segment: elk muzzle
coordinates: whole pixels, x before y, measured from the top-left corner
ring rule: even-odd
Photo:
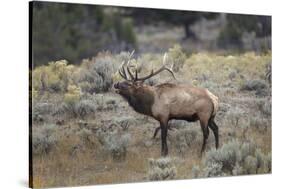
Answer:
[[[120,85],[118,81],[117,83],[114,84],[114,88],[116,93],[120,93],[119,92]]]
[[[130,85],[126,82],[118,82],[114,84],[114,88],[116,89],[115,92],[119,94],[120,94],[121,91],[125,91],[128,90],[129,86]]]

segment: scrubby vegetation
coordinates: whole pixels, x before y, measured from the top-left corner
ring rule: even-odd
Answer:
[[[98,131],[96,136],[101,144],[104,150],[108,151],[111,155],[113,160],[125,160],[128,146],[129,146],[131,138],[131,136],[129,133],[120,131],[120,127],[118,130],[116,127],[117,125],[115,124],[111,124],[109,128],[105,129],[101,129]]]
[[[33,128],[32,137],[32,151],[34,155],[39,154],[46,154],[50,152],[55,146],[58,140],[58,139],[55,133],[56,129],[56,126],[52,124],[46,124],[40,127],[43,127],[41,128]]]
[[[160,158],[160,159],[153,160],[155,159],[149,159],[149,180],[165,180],[174,179],[176,176],[176,168],[173,164],[172,160],[169,158]]]
[[[271,153],[267,154],[262,153],[260,148],[259,148],[252,142],[248,142],[242,143],[237,141],[236,139],[225,144],[218,150],[211,150],[207,153],[203,163],[202,172],[198,174],[198,168],[194,168],[195,175],[198,177],[209,177],[220,176],[239,175],[254,174],[271,173]]]
[[[220,148],[215,150],[214,138],[211,132],[208,140],[207,151],[200,159],[200,149],[202,138],[199,123],[188,123],[184,121],[170,121],[171,129],[168,134],[169,157],[160,159],[160,134],[152,140],[153,130],[159,126],[157,122],[147,117],[134,112],[122,98],[113,92],[112,87],[113,83],[122,80],[117,71],[122,61],[128,58],[130,52],[123,52],[115,54],[104,52],[91,59],[84,59],[80,66],[75,66],[63,60],[52,62],[47,65],[37,67],[32,71],[32,142],[34,183],[36,187],[114,183],[153,180],[179,179],[220,176],[271,173],[271,84],[267,77],[268,73],[267,66],[271,59],[271,52],[260,54],[250,52],[234,55],[203,52],[199,53],[188,54],[177,44],[168,50],[167,64],[175,63],[177,81],[173,79],[168,73],[162,73],[147,83],[153,85],[164,82],[183,82],[207,88],[220,98],[220,106],[216,121],[219,126],[220,140]],[[146,53],[132,57],[132,65],[137,63],[142,76],[149,73],[150,69],[161,66],[163,58],[163,54]]]
[[[271,173],[271,116],[272,110],[271,89],[272,85],[271,48],[271,16],[247,15],[152,9],[41,2],[33,2],[32,12],[32,65],[30,65],[30,99],[32,104],[31,119],[32,157],[33,187],[50,187],[160,180]],[[218,151],[214,150],[215,142],[211,131],[207,144],[207,152],[200,158],[200,149],[202,142],[202,134],[198,123],[189,123],[185,121],[175,120],[170,121],[168,136],[169,156],[165,158],[160,157],[161,138],[160,133],[152,140],[152,135],[159,125],[155,120],[136,113],[113,89],[113,83],[123,80],[117,71],[122,62],[128,60],[132,49],[136,49],[130,63],[144,76],[162,65],[164,53],[167,53],[166,63],[174,69],[176,80],[169,73],[164,72],[144,82],[149,85],[155,85],[166,82],[175,83],[185,83],[206,88],[219,97],[219,110],[216,117],[216,121],[219,127],[220,145]]]

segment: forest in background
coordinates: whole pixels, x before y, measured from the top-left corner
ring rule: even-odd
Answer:
[[[98,52],[105,51],[109,51],[113,53],[119,53],[122,51],[129,51],[136,49],[137,53],[155,52],[157,53],[166,51],[172,46],[163,44],[156,43],[154,38],[142,39],[152,33],[162,33],[172,28],[175,30],[175,42],[181,44],[187,53],[202,51],[242,52],[248,50],[263,52],[271,49],[271,17],[269,16],[215,13],[187,11],[136,8],[91,5],[39,2],[33,2],[32,15],[33,13],[32,34],[32,42],[33,62],[32,67],[49,64],[47,63],[51,61],[65,59],[74,64],[80,64],[83,59],[95,56]],[[143,43],[146,39],[149,45]]]

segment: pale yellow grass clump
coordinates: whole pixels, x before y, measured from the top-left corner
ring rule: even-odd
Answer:
[[[241,77],[239,76],[245,77],[248,79],[261,78],[264,74],[265,66],[271,62],[271,53],[259,55],[253,52],[248,52],[246,53],[234,56],[230,55],[219,55],[212,53],[199,53],[193,54],[188,58],[186,60],[183,67],[182,72],[186,74],[182,74],[185,79],[193,80],[196,77],[200,76],[204,74],[212,81],[218,84],[224,83],[229,80],[229,74],[235,71],[238,76],[233,82],[241,82]]]

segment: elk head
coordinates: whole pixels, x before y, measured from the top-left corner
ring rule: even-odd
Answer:
[[[163,65],[157,70],[156,71],[152,70],[151,71],[149,75],[141,77],[139,77],[138,68],[137,64],[134,66],[130,64],[131,62],[131,58],[134,53],[134,51],[132,51],[127,62],[123,61],[118,71],[120,75],[125,81],[114,83],[114,87],[116,90],[116,92],[127,99],[131,98],[136,95],[147,87],[149,87],[143,82],[146,80],[156,75],[165,70],[171,73],[174,79],[175,78],[176,79],[173,72],[172,67],[173,69],[173,65],[169,68],[165,65],[167,55],[165,54],[163,58]],[[131,69],[132,68],[134,68],[134,74]]]

